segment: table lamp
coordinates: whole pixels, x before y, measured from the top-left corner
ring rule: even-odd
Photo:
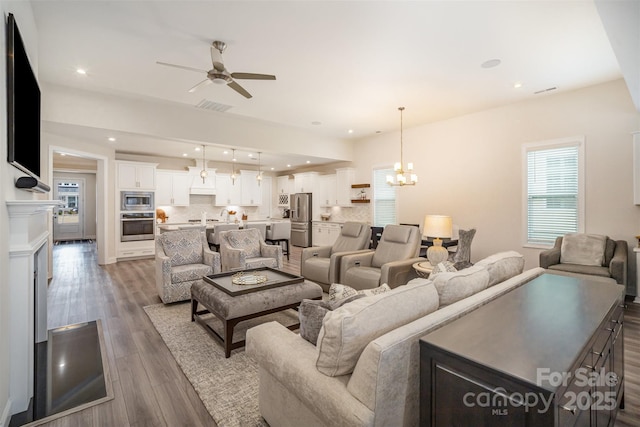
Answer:
[[[440,215],[426,215],[425,217],[423,229],[423,236],[426,238],[433,237],[433,246],[429,247],[427,251],[427,257],[431,265],[435,266],[441,262],[448,260],[448,250],[442,246],[442,238],[452,238],[452,219],[450,216]]]

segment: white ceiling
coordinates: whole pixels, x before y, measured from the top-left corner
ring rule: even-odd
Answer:
[[[204,99],[231,106],[226,113],[292,126],[339,139],[361,138],[399,129],[398,106],[404,106],[404,128],[536,97],[575,89],[619,78],[623,76],[592,1],[262,1],[87,1],[36,0],[32,2],[38,32],[39,76],[41,81],[88,90],[169,101],[193,106]],[[224,85],[209,85],[192,94],[186,91],[206,77],[195,72],[157,65],[157,60],[207,70],[212,69],[209,48],[212,40],[221,40],[229,44],[223,58],[229,71],[275,74],[277,81],[239,80],[254,98],[246,99]],[[481,63],[498,58],[502,64],[493,68],[482,68]],[[87,70],[85,77],[75,73],[77,67]],[[536,94],[552,87],[556,90]],[[286,153],[278,154],[286,162]]]

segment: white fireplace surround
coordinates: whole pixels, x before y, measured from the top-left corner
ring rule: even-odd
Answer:
[[[6,202],[9,218],[9,262],[10,334],[9,338],[10,348],[10,373],[9,396],[11,403],[11,415],[25,411],[33,394],[34,378],[34,353],[35,343],[45,341],[47,337],[47,286],[49,225],[50,212],[53,207],[60,205],[60,201],[48,200],[18,200]]]

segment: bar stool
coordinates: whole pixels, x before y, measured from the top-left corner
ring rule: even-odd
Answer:
[[[291,232],[291,223],[287,221],[281,222],[275,222],[271,223],[270,227],[267,231],[267,236],[265,240],[266,243],[273,244],[282,245],[284,243],[283,251],[283,255],[286,255],[288,262],[289,260],[289,244]]]
[[[212,246],[218,253],[220,246],[220,232],[224,231],[233,230],[239,230],[239,224],[215,224],[213,230],[213,232],[207,235],[207,240],[210,246]]]

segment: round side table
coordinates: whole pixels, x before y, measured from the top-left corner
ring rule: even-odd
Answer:
[[[433,269],[433,267],[430,263],[429,261],[420,261],[422,262],[417,262],[413,264],[413,268],[418,276],[424,278],[429,278],[430,275]]]

